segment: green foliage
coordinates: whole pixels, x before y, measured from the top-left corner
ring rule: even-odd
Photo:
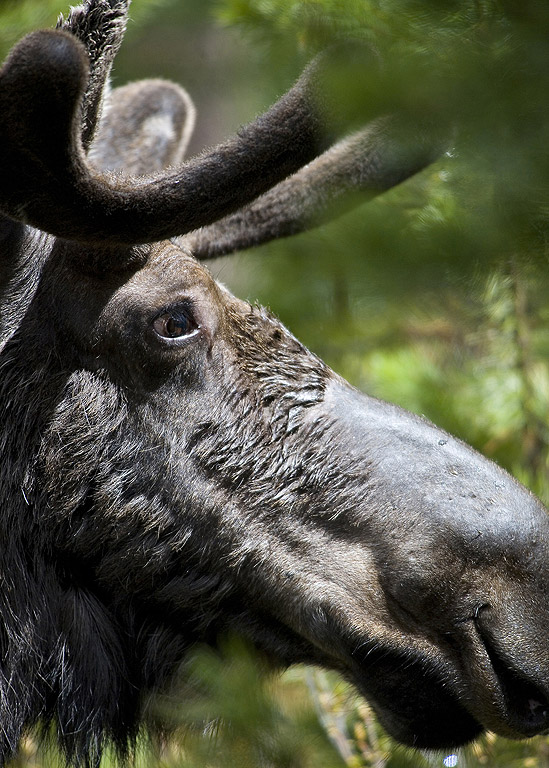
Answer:
[[[40,2],[33,0],[0,0],[0,53],[2,60],[9,50],[24,34],[33,29],[53,25],[60,12],[59,3],[55,0],[44,0]]]
[[[182,669],[181,685],[177,686],[175,700],[159,703],[164,709],[162,720],[174,717],[180,736],[176,739],[177,763],[181,767],[242,768],[260,766],[271,768],[312,768],[320,764],[328,768],[341,768],[341,760],[325,738],[297,673],[287,676],[284,682],[268,674],[255,653],[238,639],[232,638],[221,643],[220,651],[198,650]]]
[[[423,215],[443,214],[440,224],[476,234],[470,243],[484,260],[500,256],[503,250],[526,250],[544,248],[547,240],[547,192],[549,124],[545,94],[549,85],[549,50],[546,42],[549,23],[545,4],[522,7],[496,2],[430,2],[418,0],[228,0],[220,5],[219,15],[223,20],[253,31],[274,44],[283,36],[310,53],[340,40],[362,40],[371,54],[333,80],[340,101],[356,113],[357,120],[389,111],[407,112],[421,124],[456,130],[456,161],[452,169],[451,193],[445,190],[446,200],[431,197],[432,208]],[[456,207],[457,218],[440,206],[445,203]],[[430,222],[419,219],[416,224],[424,226]],[[459,237],[453,248],[464,245]]]

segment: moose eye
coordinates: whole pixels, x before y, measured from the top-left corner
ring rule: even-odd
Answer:
[[[188,307],[178,307],[166,311],[156,317],[153,321],[153,328],[155,332],[160,338],[168,340],[174,340],[187,338],[198,332],[199,327]]]

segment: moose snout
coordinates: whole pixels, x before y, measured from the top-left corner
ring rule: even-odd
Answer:
[[[399,739],[415,745],[423,743],[433,715],[432,701],[463,723],[454,743],[470,740],[478,726],[512,738],[524,738],[549,731],[549,658],[546,651],[549,632],[549,514],[533,495],[493,462],[428,422],[394,406],[365,396],[338,382],[327,390],[325,403],[354,455],[355,466],[361,462],[366,489],[358,517],[362,524],[363,542],[373,555],[377,578],[393,630],[388,644],[398,646],[410,677],[431,690],[422,709],[417,702],[409,711],[403,703],[383,701],[378,691],[367,690],[385,724]],[[395,678],[394,690],[407,690],[403,670]],[[409,640],[399,642],[403,631]],[[441,730],[441,744],[448,741]]]

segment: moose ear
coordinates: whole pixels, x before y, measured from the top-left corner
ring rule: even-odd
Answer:
[[[175,84],[161,80],[144,80],[111,90],[95,139],[88,154],[89,162],[97,169],[103,171],[117,171],[130,175],[148,175],[161,170],[182,160],[193,130],[195,121],[195,108],[187,92]]]

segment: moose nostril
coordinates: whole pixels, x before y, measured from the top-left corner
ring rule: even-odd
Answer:
[[[549,702],[538,687],[532,682],[501,661],[495,663],[495,657],[491,653],[491,660],[503,693],[508,714],[518,731],[528,736],[547,731],[549,727]]]
[[[517,670],[500,649],[495,641],[476,616],[475,624],[501,689],[504,699],[508,718],[518,732],[526,736],[532,736],[549,730],[549,701],[539,686],[525,674]]]
[[[528,701],[529,711],[530,709],[530,715],[533,720],[541,719],[545,721],[549,719],[549,712],[548,703],[541,701],[537,699],[530,698]]]

